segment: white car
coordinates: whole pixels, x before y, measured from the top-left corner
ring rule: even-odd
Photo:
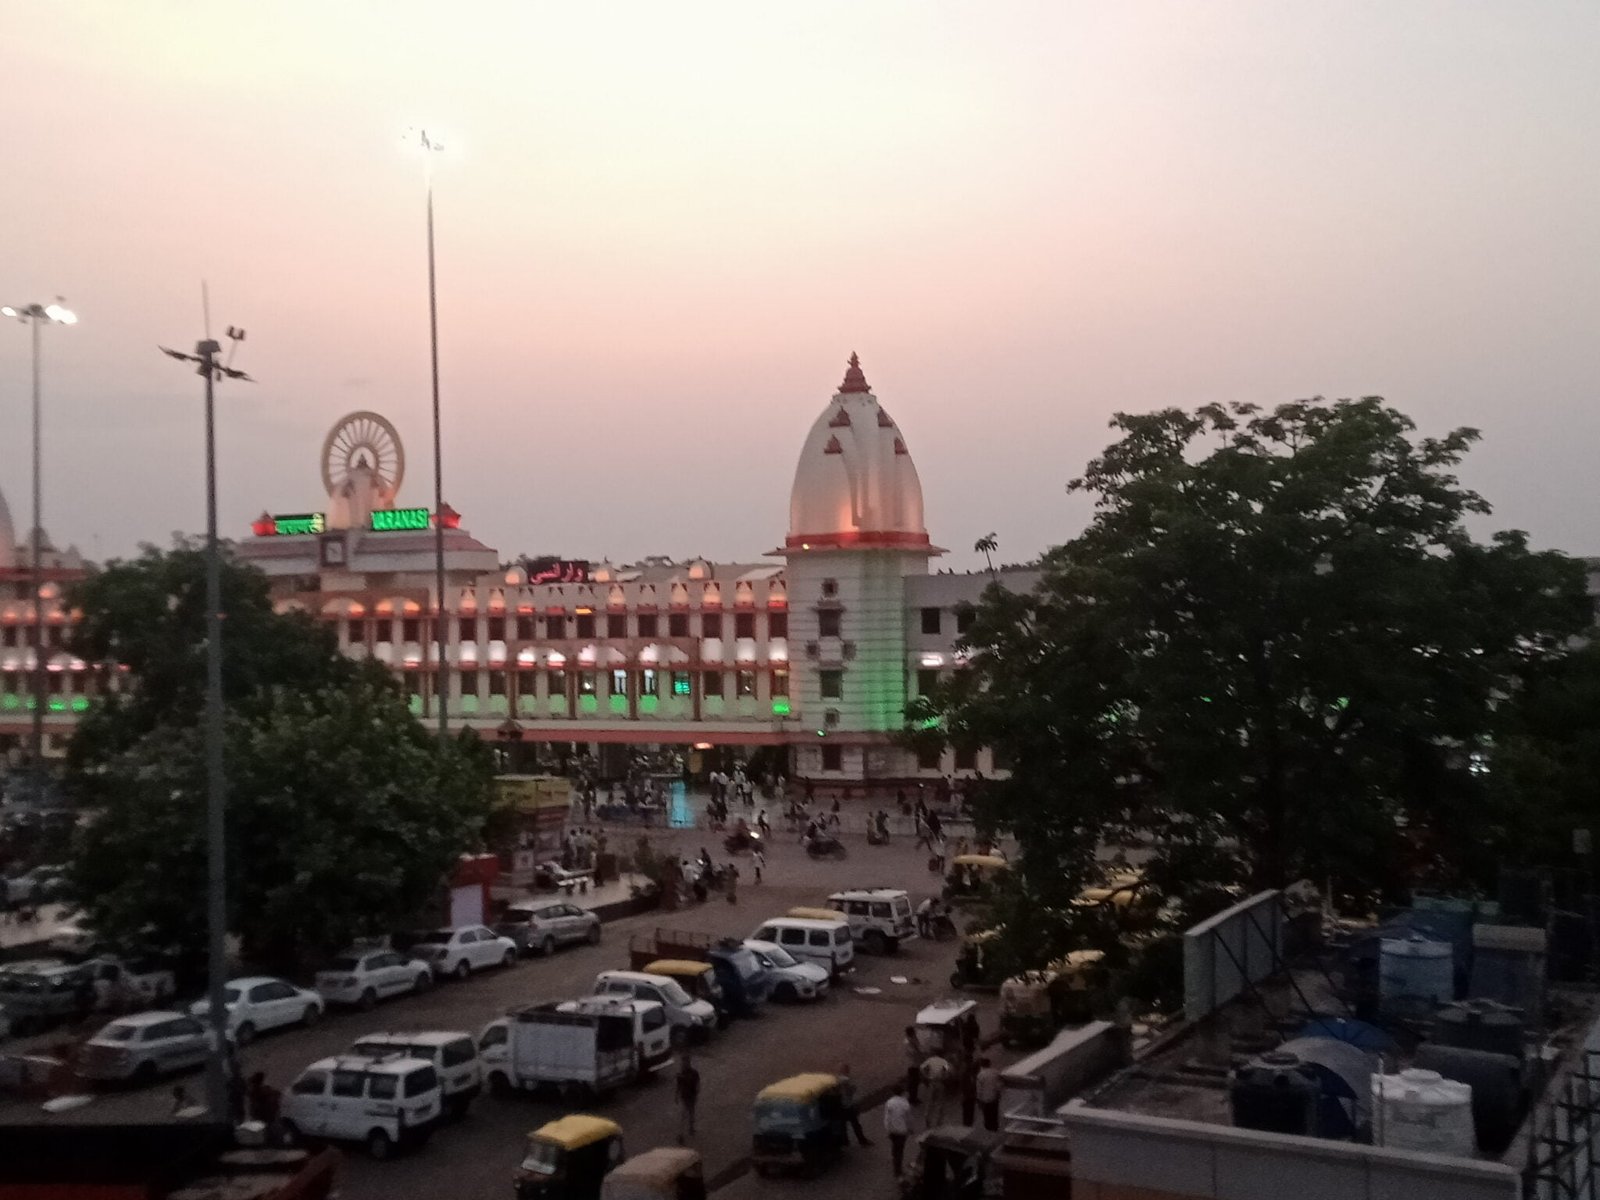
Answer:
[[[502,921],[496,924],[496,930],[514,941],[527,952],[550,956],[558,946],[583,943],[598,945],[602,938],[601,921],[597,914],[568,902],[546,900],[520,902],[509,907]]]
[[[330,1004],[354,1005],[370,1010],[379,1000],[397,995],[425,991],[435,981],[430,963],[389,950],[352,950],[336,958],[315,976],[315,990]]]
[[[344,1057],[319,1060],[305,1069],[283,1094],[280,1109],[280,1129],[290,1144],[313,1138],[364,1143],[374,1159],[388,1158],[397,1147],[423,1143],[442,1117],[443,1097],[437,1070],[428,1062],[398,1055],[380,1060]]]
[[[209,1055],[213,1040],[208,1029],[197,1017],[169,1011],[150,1011],[123,1017],[109,1023],[83,1046],[78,1062],[78,1070],[86,1078],[102,1082],[128,1081],[141,1086],[151,1083],[160,1075],[191,1069],[202,1065]]]
[[[476,1043],[469,1033],[457,1031],[421,1031],[417,1032],[385,1032],[366,1035],[355,1042],[347,1053],[353,1056],[378,1059],[400,1056],[423,1060],[433,1065],[440,1076],[445,1113],[458,1117],[464,1115],[482,1086],[482,1075]]]
[[[782,1002],[822,999],[829,993],[830,976],[827,970],[813,962],[797,959],[776,943],[750,939],[743,943],[770,972],[773,980],[771,999]]]
[[[317,992],[297,987],[280,978],[259,976],[228,981],[224,995],[228,1018],[228,1031],[238,1045],[245,1045],[258,1033],[287,1026],[314,1024],[324,1014],[325,1002]],[[204,1021],[209,1021],[210,998],[203,998],[190,1005],[190,1013]]]
[[[716,1009],[708,1001],[692,998],[676,980],[666,976],[622,970],[609,970],[597,974],[593,995],[627,998],[661,1003],[669,1021],[671,1045],[680,1047],[692,1040],[705,1040],[717,1028]]]
[[[429,964],[436,976],[452,976],[463,980],[473,971],[499,965],[510,966],[516,963],[518,956],[517,944],[511,939],[497,934],[484,926],[473,925],[460,927],[438,929],[425,934],[410,948],[410,953]]]

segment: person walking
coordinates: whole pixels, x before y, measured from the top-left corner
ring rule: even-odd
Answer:
[[[896,1178],[902,1174],[905,1145],[912,1130],[912,1112],[911,1105],[906,1096],[905,1084],[896,1084],[892,1097],[884,1105],[884,1130],[890,1145],[892,1168]]]
[[[848,1063],[841,1063],[837,1072],[844,1123],[846,1128],[845,1140],[848,1141],[848,1132],[853,1131],[860,1145],[864,1147],[875,1144],[867,1138],[861,1126],[856,1086]]]
[[[932,1129],[944,1124],[949,1095],[949,1087],[953,1068],[948,1060],[937,1052],[924,1059],[921,1065],[921,1077],[928,1090],[927,1099],[926,1122],[927,1128]]]
[[[906,1058],[906,1089],[909,1094],[909,1105],[917,1105],[922,1078],[921,1069],[924,1056],[917,1039],[915,1027],[910,1025],[905,1027],[904,1050]]]
[[[924,899],[918,906],[916,912],[916,920],[919,937],[926,939],[931,936],[931,925],[935,902],[935,898],[931,896]]]
[[[975,1090],[977,1102],[982,1114],[983,1126],[988,1131],[998,1131],[999,1109],[1003,1083],[1000,1071],[993,1066],[992,1061],[987,1057],[979,1059],[979,1068],[975,1081]]]
[[[765,858],[763,850],[758,846],[751,850],[751,858],[754,874],[754,881],[758,886],[762,881],[762,875],[765,865]]]
[[[694,1066],[690,1055],[686,1053],[682,1057],[680,1070],[676,1080],[676,1097],[680,1107],[680,1118],[678,1140],[680,1145],[696,1136],[695,1115],[700,1087],[700,1074]]]

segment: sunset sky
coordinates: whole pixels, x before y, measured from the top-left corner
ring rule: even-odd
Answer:
[[[756,556],[783,539],[795,455],[853,351],[906,436],[924,482],[930,534],[970,566],[972,541],[993,529],[1009,562],[1074,535],[1087,510],[1062,487],[1107,440],[1111,412],[1215,401],[1382,394],[1432,432],[1467,423],[1485,432],[1464,476],[1497,506],[1493,525],[1527,528],[1538,544],[1600,552],[1600,5],[1573,3],[940,3],[400,3],[114,3],[0,4],[0,71],[6,107],[0,146],[0,303],[67,298],[83,323],[46,332],[46,527],[99,559],[203,525],[200,382],[155,349],[200,337],[200,279],[210,280],[213,322],[249,330],[239,360],[260,382],[224,388],[220,409],[223,530],[245,536],[255,514],[323,508],[317,457],[325,430],[347,410],[375,408],[397,423],[411,459],[401,502],[431,500],[422,165],[399,145],[406,125],[423,122],[448,145],[436,175],[447,501],[501,554]],[[0,483],[21,529],[27,520],[27,330],[0,324]]]

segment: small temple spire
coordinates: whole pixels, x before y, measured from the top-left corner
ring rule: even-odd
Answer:
[[[862,394],[870,392],[870,388],[861,369],[858,355],[853,351],[848,361],[848,367],[843,380],[838,390],[840,394]]]

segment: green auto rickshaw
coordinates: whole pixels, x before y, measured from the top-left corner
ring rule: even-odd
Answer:
[[[513,1180],[516,1200],[598,1200],[605,1176],[626,1158],[621,1129],[617,1124],[604,1118],[581,1114],[572,1114],[550,1122],[528,1134],[526,1154]]]
[[[753,1163],[758,1174],[764,1177],[788,1170],[808,1174],[832,1163],[840,1155],[845,1141],[845,1114],[840,1080],[832,1074],[810,1073],[794,1076],[766,1087],[758,1094],[754,1108]]]

